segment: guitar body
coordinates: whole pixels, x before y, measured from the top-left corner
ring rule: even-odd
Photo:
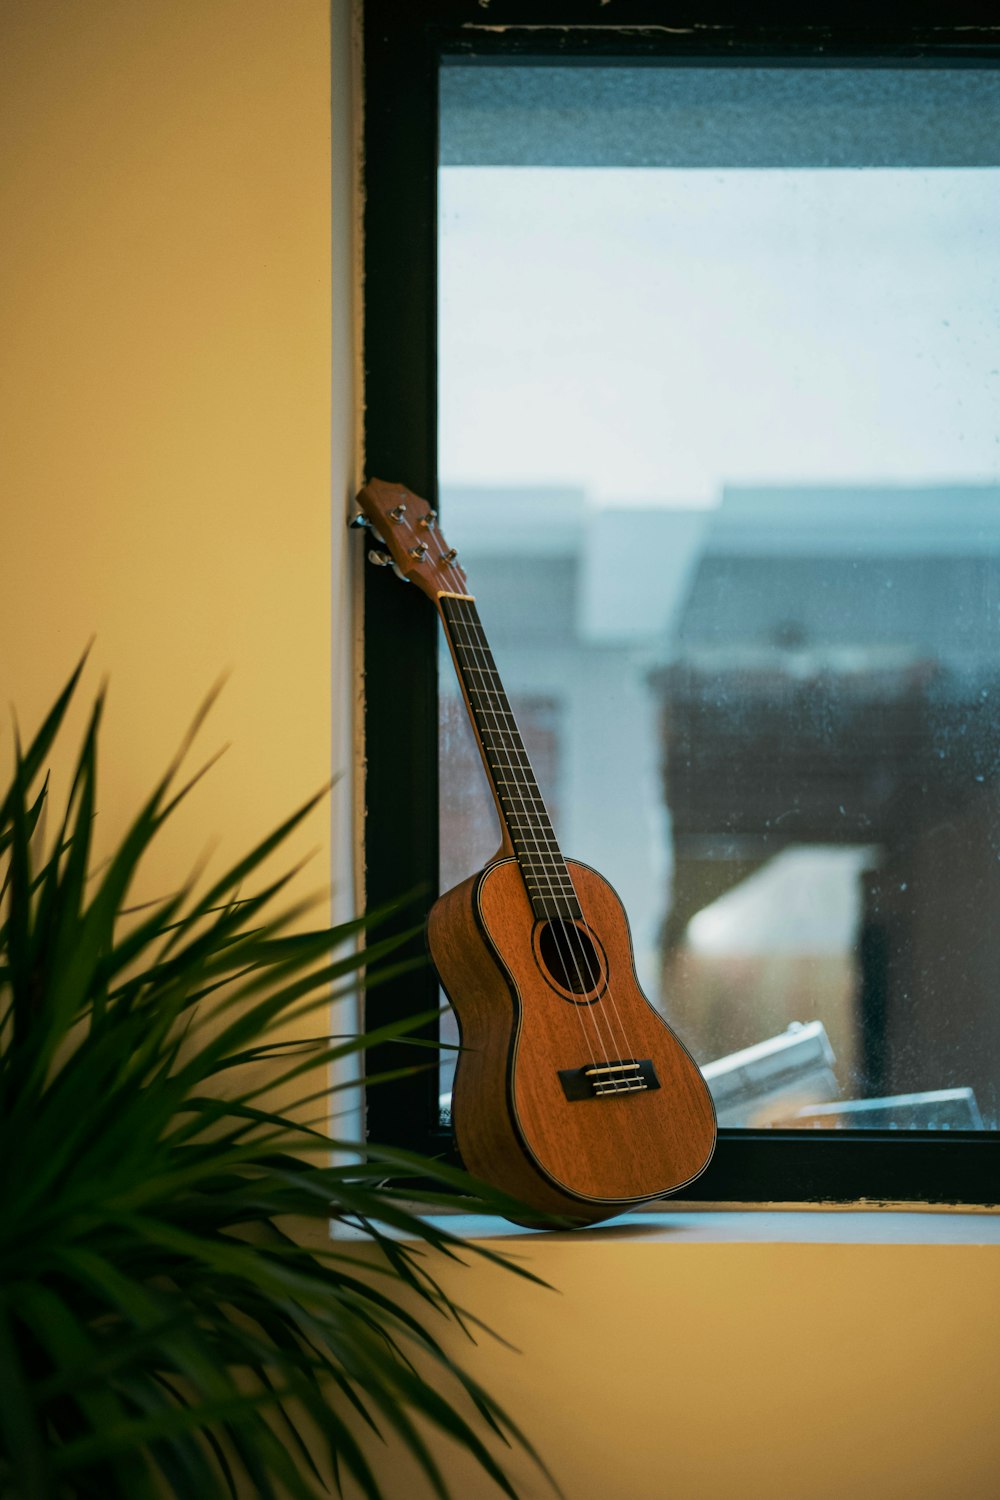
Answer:
[[[689,1053],[643,995],[636,978],[627,918],[615,891],[596,871],[576,861],[566,861],[583,918],[556,924],[536,917],[515,858],[501,858],[436,901],[428,920],[428,943],[437,971],[457,1014],[462,1040],[453,1094],[453,1119],[465,1168],[541,1213],[561,1214],[579,1223],[592,1223],[684,1186],[705,1170],[715,1145],[715,1114],[708,1088]]]

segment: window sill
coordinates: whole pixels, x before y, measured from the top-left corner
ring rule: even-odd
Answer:
[[[686,1244],[746,1243],[751,1244],[917,1244],[1000,1245],[1000,1209],[990,1207],[888,1204],[763,1206],[735,1209],[694,1203],[677,1205],[669,1210],[654,1207],[638,1210],[593,1227],[571,1231],[536,1231],[513,1225],[495,1216],[464,1213],[459,1210],[426,1216],[436,1226],[469,1241],[539,1241],[577,1244],[602,1241]],[[368,1237],[344,1225],[333,1226],[334,1239],[360,1240]]]

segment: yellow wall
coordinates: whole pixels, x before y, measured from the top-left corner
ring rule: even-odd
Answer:
[[[207,751],[229,740],[233,745],[170,834],[148,877],[153,893],[181,873],[214,833],[233,854],[325,782],[331,771],[332,565],[342,567],[341,527],[331,538],[331,481],[337,502],[353,478],[348,222],[338,223],[338,389],[331,384],[331,283],[330,14],[324,0],[5,0],[0,8],[0,222],[3,238],[0,289],[0,700],[15,703],[26,728],[33,727],[90,636],[97,634],[88,688],[111,675],[100,820],[105,839],[118,830],[161,768],[207,688],[225,670],[232,675],[203,739]],[[316,888],[329,882],[331,841],[324,813],[297,846],[320,850],[308,877]],[[339,97],[337,182],[344,196],[350,144],[347,100]]]
[[[354,229],[348,6],[334,4],[332,64],[326,0],[3,0],[0,4],[0,230],[4,238],[0,284],[0,693],[32,727],[90,635],[97,634],[90,684],[107,670],[112,682],[100,819],[108,840],[148,788],[207,686],[227,667],[233,674],[204,739],[207,750],[228,739],[233,747],[185,812],[150,875],[151,895],[177,879],[213,831],[232,853],[350,761],[350,571],[340,513],[355,482],[354,332],[350,285]],[[572,1500],[837,1500],[849,1493],[895,1500],[989,1500],[997,1494],[997,1250],[922,1246],[641,1245],[613,1225],[584,1239],[532,1241],[533,1263],[561,1292],[529,1290],[483,1268],[451,1277],[455,1291],[524,1349],[520,1357],[482,1344],[473,1363],[542,1447]],[[335,835],[320,816],[299,847],[319,846],[311,884],[335,877],[337,906],[350,906],[349,781],[343,784]],[[491,1491],[456,1463],[460,1500],[477,1500]],[[393,1478],[389,1500],[408,1491]]]
[[[1000,1430],[995,1417],[1000,1374],[1000,1244],[684,1243],[684,1234],[618,1223],[573,1236],[538,1236],[493,1242],[490,1248],[517,1252],[521,1264],[550,1281],[555,1291],[532,1287],[481,1263],[443,1276],[449,1291],[517,1346],[513,1351],[482,1337],[474,1351],[456,1334],[446,1343],[535,1442],[568,1500],[995,1500],[1000,1493]],[[465,1457],[450,1453],[444,1458],[457,1500],[493,1500],[498,1492]],[[431,1500],[429,1486],[397,1454],[386,1467],[388,1500]],[[526,1498],[552,1496],[531,1463],[519,1456],[509,1466]],[[823,1221],[840,1233],[844,1214],[819,1215],[814,1232],[823,1237]]]

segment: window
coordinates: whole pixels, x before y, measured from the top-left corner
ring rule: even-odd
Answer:
[[[565,848],[599,865],[623,891],[646,989],[697,1052],[726,1128],[697,1195],[717,1199],[889,1198],[982,1199],[995,1191],[999,1046],[980,940],[1000,849],[994,826],[992,674],[1000,533],[988,328],[996,322],[996,77],[977,38],[841,32],[841,56],[826,36],[722,26],[710,45],[694,32],[651,39],[604,22],[578,34],[500,28],[501,16],[453,3],[412,18],[389,6],[368,7],[367,401],[369,471],[439,496],[446,531],[474,563],[473,584]],[[488,858],[493,846],[445,671],[435,692],[435,619],[424,603],[373,570],[367,582],[370,901],[422,880],[435,890]],[[448,1138],[436,1106],[448,1074],[371,1093],[372,1134],[443,1150]],[[431,978],[371,998],[376,1018],[434,1003]],[[547,604],[546,653],[517,638],[526,607]],[[596,694],[603,727],[588,758],[583,705]],[[587,311],[587,338],[572,344],[574,304]],[[507,261],[486,258],[502,232]],[[603,387],[587,374],[604,355]],[[434,341],[440,264],[440,351]]]

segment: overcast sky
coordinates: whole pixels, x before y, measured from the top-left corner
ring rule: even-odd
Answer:
[[[724,483],[923,483],[996,481],[1000,470],[998,335],[1000,300],[1000,169],[745,170],[449,168],[442,170],[441,323],[441,477],[445,484],[579,484],[600,504],[712,505]]]

